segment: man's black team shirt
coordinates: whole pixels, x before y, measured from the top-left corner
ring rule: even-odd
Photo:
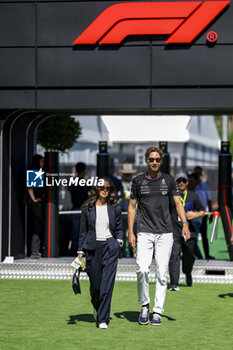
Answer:
[[[136,218],[137,222],[137,232],[158,233],[168,233],[173,232],[172,222],[169,207],[169,202],[173,196],[179,196],[179,191],[176,183],[174,179],[170,175],[161,173],[157,178],[152,179],[148,177],[144,173],[134,178],[132,182],[131,192],[130,199],[137,199],[138,203],[137,214]]]

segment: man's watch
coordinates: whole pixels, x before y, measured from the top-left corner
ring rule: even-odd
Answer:
[[[189,222],[187,221],[183,221],[182,224],[187,224],[189,227]]]

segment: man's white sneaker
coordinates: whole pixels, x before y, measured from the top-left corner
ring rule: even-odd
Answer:
[[[108,325],[105,323],[100,323],[99,326],[100,329],[108,329]]]
[[[141,311],[139,315],[139,324],[143,325],[147,325],[149,322],[150,311],[149,308],[149,304],[145,306],[142,306]]]
[[[162,323],[160,314],[154,313],[153,313],[151,321],[151,325],[161,325]]]

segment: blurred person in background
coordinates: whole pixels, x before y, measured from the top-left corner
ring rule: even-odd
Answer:
[[[82,186],[73,184],[72,185],[68,187],[69,193],[70,192],[72,204],[72,209],[75,210],[80,210],[82,205],[88,198],[90,187],[86,185]],[[71,235],[71,250],[70,252],[71,256],[75,256],[77,253],[79,237],[80,223],[80,214],[73,214],[71,217],[72,224]],[[85,179],[86,171],[86,164],[82,162],[78,162],[75,166],[75,177],[78,177],[80,182],[81,179]]]
[[[134,169],[132,164],[128,162],[124,162],[120,170],[124,194],[124,199],[123,197],[119,204],[121,206],[122,210],[122,212],[128,212],[128,208],[129,204],[132,181],[133,176],[136,172],[136,170]],[[129,252],[128,252],[126,252],[126,238],[128,235],[128,219],[127,215],[124,215],[123,218],[124,243],[124,244],[120,251],[120,257],[127,257],[129,253],[130,258],[131,257],[136,257],[136,251],[132,249],[132,248],[129,244],[128,246]],[[136,236],[136,223],[135,221],[134,228],[134,233]]]
[[[189,229],[191,233],[191,236],[189,240],[185,241],[182,235],[182,222],[177,213],[174,203],[171,200],[171,209],[173,229],[173,235],[174,241],[171,255],[169,264],[170,284],[170,290],[174,291],[178,291],[179,289],[178,285],[180,273],[180,263],[181,251],[182,253],[182,270],[186,277],[186,282],[187,286],[191,287],[193,283],[192,278],[192,271],[195,258],[194,252],[195,248],[195,229],[192,222],[193,219],[203,217],[205,214],[204,208],[199,198],[195,192],[187,189],[188,183],[188,178],[186,174],[182,171],[178,172],[175,178],[180,194],[181,201],[186,213],[186,216],[189,223]]]
[[[42,253],[44,234],[45,207],[45,199],[46,195],[45,191],[45,187],[34,187],[27,189],[27,201],[29,212],[29,216],[31,220],[30,224],[31,228],[30,231],[32,236],[31,239],[31,259],[38,259],[41,257]],[[36,154],[33,156],[31,168],[33,170],[39,170],[44,168],[44,159],[42,155]]]
[[[197,182],[195,190],[201,201],[204,207],[205,211],[209,211],[212,212],[212,202],[208,183],[202,180],[204,180],[204,173],[203,169],[199,166],[194,167],[194,172],[197,176]],[[209,246],[207,234],[207,216],[204,216],[201,222],[200,229],[199,228],[201,235],[202,239],[202,243],[206,259],[215,259],[214,257],[209,254]],[[213,219],[211,214],[209,218],[209,223],[211,223]]]
[[[195,248],[194,252],[197,259],[203,259],[198,243],[198,240],[202,218],[197,218],[193,220],[193,224],[195,231]],[[198,177],[196,174],[190,171],[188,173],[188,190],[194,192],[196,188]]]
[[[79,245],[78,250],[78,259],[82,259],[84,252],[86,256],[86,268],[90,281],[90,288],[91,300],[93,307],[93,315],[98,323],[98,327],[102,329],[107,329],[110,317],[110,311],[112,295],[115,281],[119,252],[119,248],[123,243],[123,237],[121,213],[121,209],[118,204],[115,188],[111,180],[106,178],[104,182],[104,186],[98,186],[91,190],[90,198],[84,204],[82,208]]]
[[[113,183],[116,189],[117,197],[119,200],[124,198],[124,191],[121,179],[115,176],[114,171],[115,173],[115,169],[114,165],[113,160],[111,160],[110,167],[110,179]]]

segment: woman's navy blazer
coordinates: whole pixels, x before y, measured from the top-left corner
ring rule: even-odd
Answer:
[[[92,210],[88,210],[86,207],[82,209],[81,218],[79,238],[79,246],[78,251],[89,250],[95,250],[96,244],[96,206],[94,206]],[[109,220],[109,229],[114,238],[123,240],[122,218],[121,217],[121,207],[117,206],[115,207],[107,203],[107,208]]]

